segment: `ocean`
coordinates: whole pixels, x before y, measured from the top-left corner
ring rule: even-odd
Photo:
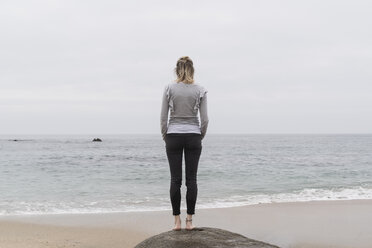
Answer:
[[[165,151],[165,144],[160,135],[132,135],[0,135],[0,215],[58,214],[65,213],[93,213],[171,210],[169,195],[170,176],[169,167]],[[202,142],[203,147],[198,169],[198,196],[196,208],[215,208],[277,202],[290,202],[322,200],[372,199],[372,134],[253,134],[208,134]],[[185,198],[185,178],[182,180],[182,209],[186,209]],[[104,142],[91,142],[94,137],[100,137]]]

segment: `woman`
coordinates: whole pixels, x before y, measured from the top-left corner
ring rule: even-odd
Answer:
[[[172,208],[175,219],[175,226],[172,230],[181,230],[180,208],[181,202],[182,166],[182,157],[184,151],[185,157],[186,185],[187,189],[186,196],[187,211],[186,224],[186,230],[193,230],[192,217],[195,213],[195,207],[197,196],[197,174],[198,164],[202,148],[202,140],[206,134],[208,125],[207,102],[207,90],[200,85],[194,83],[194,69],[192,60],[186,56],[180,58],[177,62],[175,70],[177,77],[176,82],[167,85],[164,90],[162,102],[161,117],[161,132],[166,145],[166,152],[169,164],[171,177],[170,188],[170,195]],[[199,126],[198,110],[200,113],[200,124]],[[168,124],[168,112],[170,109],[170,116]]]

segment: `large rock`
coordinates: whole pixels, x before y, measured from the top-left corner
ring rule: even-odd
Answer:
[[[180,231],[171,231],[165,232],[155,236],[148,238],[139,244],[134,248],[249,248],[278,248],[278,246],[271,245],[266,243],[250,239],[246,237],[239,234],[230,232],[225,230],[215,228],[201,227],[194,230],[190,231],[183,229]]]

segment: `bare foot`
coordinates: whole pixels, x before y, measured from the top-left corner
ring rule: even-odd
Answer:
[[[177,231],[181,230],[181,220],[179,216],[176,216],[175,219],[175,225],[173,229],[171,230]]]
[[[195,228],[192,224],[192,218],[186,218],[186,230],[193,230]]]

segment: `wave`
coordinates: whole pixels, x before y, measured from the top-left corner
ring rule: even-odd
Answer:
[[[65,202],[44,202],[40,203],[34,202],[25,202],[25,201],[6,203],[4,202],[0,204],[0,216],[23,215],[58,214],[80,214],[103,213],[132,212],[159,211],[171,210],[168,198],[148,198],[141,200],[132,201],[122,200],[114,200],[105,204],[95,201],[83,203]],[[212,208],[222,208],[242,206],[253,205],[265,203],[275,203],[294,202],[346,200],[353,200],[372,199],[372,188],[357,187],[351,188],[333,188],[329,189],[313,188],[309,188],[301,190],[284,193],[266,194],[237,195],[215,199],[198,199],[197,208],[201,209]]]
[[[213,208],[230,207],[252,205],[267,203],[299,202],[318,201],[352,200],[372,199],[372,188],[366,188],[358,186],[359,187],[347,188],[335,188],[329,189],[313,188],[309,188],[301,190],[291,192],[287,193],[265,194],[260,194],[248,195],[244,196],[238,195],[231,196],[227,198],[216,200],[216,201],[203,204],[199,207],[204,208]]]

